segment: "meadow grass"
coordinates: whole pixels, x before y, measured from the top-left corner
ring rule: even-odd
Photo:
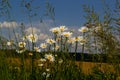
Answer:
[[[49,30],[52,35],[47,38],[42,44],[41,41],[40,43],[38,34],[34,30],[33,24],[34,17],[40,17],[33,14],[35,14],[34,9],[31,5],[33,1],[27,3],[23,1],[21,6],[25,9],[27,13],[28,21],[32,30],[29,34],[25,32],[25,27],[26,27],[22,22],[19,26],[16,31],[14,26],[15,22],[11,22],[12,15],[10,13],[11,8],[10,5],[9,0],[2,0],[2,5],[0,5],[4,14],[5,18],[7,19],[5,23],[9,23],[8,27],[5,25],[8,32],[9,33],[5,34],[9,36],[6,38],[1,34],[0,37],[0,80],[54,80],[120,80],[120,63],[119,56],[117,56],[119,53],[119,49],[120,43],[119,36],[119,35],[115,34],[120,32],[116,30],[114,26],[116,25],[120,26],[119,25],[118,21],[120,20],[116,18],[117,20],[115,24],[112,23],[113,16],[111,16],[111,12],[109,12],[109,8],[107,8],[107,9],[103,15],[104,17],[101,21],[98,15],[95,11],[93,7],[91,8],[88,6],[84,6],[84,10],[87,15],[85,16],[86,20],[86,22],[83,27],[79,28],[78,31],[78,35],[73,35],[75,32],[72,30],[63,25],[58,27],[54,27]],[[53,6],[48,2],[46,2],[47,12],[47,17],[50,17],[53,21],[55,25],[55,15]],[[83,54],[86,52],[89,54],[93,54],[91,58],[91,62],[85,62],[84,60],[86,56]],[[76,60],[78,49],[81,54],[80,55],[80,61]],[[107,57],[105,58],[101,57],[101,55],[106,55]],[[0,27],[0,33],[3,33],[2,32],[2,27]],[[70,55],[71,52],[75,53],[73,54],[75,55]],[[40,19],[40,23],[44,22]],[[16,34],[17,30],[20,34]],[[10,26],[12,26],[11,30]],[[105,63],[102,61],[106,61]],[[99,62],[96,61],[98,60]]]
[[[32,67],[32,63],[31,56],[27,54],[27,57],[24,57],[24,66],[20,55],[14,56],[8,56],[5,54],[10,54],[8,50],[8,52],[1,51],[0,66],[2,68],[0,68],[2,72],[1,73],[1,79],[4,80],[16,80],[14,79],[23,80],[41,80],[39,79],[46,80],[69,80],[67,79],[74,80],[90,80],[88,79],[97,80],[116,80],[119,76],[120,74],[116,72],[114,65],[111,63],[93,62],[75,61],[76,60],[66,59],[62,60],[64,61],[59,62],[59,60],[56,56],[56,59],[58,59],[58,61],[52,62],[47,61],[43,62],[39,59],[41,58],[37,58],[34,60],[35,68],[35,75],[34,79],[32,78],[31,77]],[[40,64],[45,64],[43,65],[38,65]],[[120,63],[119,66],[120,68]],[[23,70],[24,67],[24,72]],[[47,69],[49,70],[46,70]]]

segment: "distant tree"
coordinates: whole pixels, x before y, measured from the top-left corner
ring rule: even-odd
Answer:
[[[116,42],[116,38],[114,32],[114,27],[112,23],[112,12],[108,5],[103,2],[104,4],[103,3],[104,7],[104,14],[102,14],[98,15],[96,11],[95,12],[93,5],[92,7],[84,5],[83,8],[86,14],[85,16],[86,20],[85,27],[86,25],[89,29],[90,30],[88,38],[89,38],[88,41],[89,39],[88,45],[90,46],[87,46],[91,54],[92,53],[99,53],[112,54],[117,53],[116,50],[117,49],[116,46],[117,45]],[[96,31],[97,28],[100,28],[100,30]]]
[[[120,52],[120,1],[118,0],[116,0],[115,8],[114,13],[113,22],[115,26],[116,38],[117,36],[119,46],[118,47]]]

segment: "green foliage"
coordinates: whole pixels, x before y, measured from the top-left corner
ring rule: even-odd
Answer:
[[[119,76],[118,73],[114,72],[116,73],[110,72],[105,72],[99,69],[99,66],[97,66],[93,67],[92,72],[92,73],[86,75],[82,70],[81,65],[80,63],[80,65],[76,64],[77,63],[73,60],[67,59],[69,58],[64,58],[62,63],[59,63],[59,60],[62,59],[62,55],[60,58],[59,54],[56,58],[55,56],[56,61],[55,62],[51,62],[47,61],[44,63],[43,62],[44,66],[39,66],[37,65],[42,63],[36,58],[35,62],[36,64],[35,63],[35,68],[34,79],[31,74],[31,69],[32,69],[29,64],[32,64],[25,61],[28,60],[31,62],[31,58],[29,57],[25,58],[24,53],[19,55],[16,59],[15,55],[14,57],[10,56],[6,56],[6,51],[0,51],[0,69],[2,72],[1,71],[0,76],[1,80],[17,80],[15,79],[22,80],[35,80],[33,79],[40,80],[38,79],[47,80],[45,79],[50,80],[117,80],[115,79]],[[19,60],[20,65],[14,61],[15,59]],[[14,60],[10,62],[12,63],[7,63],[11,61],[8,61],[9,57],[12,60]],[[119,69],[118,67],[120,66],[116,66],[115,68]],[[46,69],[49,69],[49,71],[46,71]],[[120,71],[118,70],[117,70],[118,72]],[[12,52],[14,53],[13,50]],[[11,54],[13,53],[8,53]],[[61,54],[63,54],[62,52]],[[114,65],[116,65],[115,63]]]
[[[9,67],[7,62],[5,53],[2,51],[0,51],[0,72],[1,70],[0,75],[0,79],[3,80],[11,80],[12,77],[11,76],[9,68],[10,66]]]
[[[46,3],[46,9],[45,16],[49,16],[54,22],[55,20],[55,10],[53,6],[54,5],[51,5],[47,0]]]
[[[68,37],[59,35],[55,33],[55,42],[57,38],[61,38],[61,42],[57,41],[61,46],[60,45],[60,50],[57,51],[53,50],[54,51],[50,50],[51,48],[51,44],[49,50],[46,49],[40,53],[35,51],[34,47],[37,45],[32,40],[32,43],[30,47],[30,43],[26,41],[28,44],[29,49],[27,51],[25,47],[21,48],[17,46],[18,42],[21,41],[19,37],[18,40],[16,34],[15,36],[15,31],[13,27],[13,32],[16,40],[13,46],[6,46],[7,41],[11,41],[11,37],[9,27],[8,30],[9,40],[5,39],[1,34],[0,37],[0,48],[2,49],[0,52],[0,79],[3,80],[53,80],[116,80],[117,76],[118,78],[120,74],[120,68],[118,58],[120,58],[116,56],[119,52],[119,46],[120,42],[119,41],[114,33],[114,25],[112,24],[112,20],[113,18],[110,11],[109,7],[105,7],[105,12],[103,15],[103,19],[100,19],[101,16],[97,14],[97,13],[94,9],[94,7],[91,7],[84,5],[83,8],[86,14],[85,16],[86,20],[85,26],[89,29],[88,33],[87,31],[85,36],[83,31],[83,37],[87,37],[88,40],[87,45],[83,45],[82,48],[82,55],[84,52],[84,47],[86,47],[89,49],[89,53],[95,53],[97,54],[92,56],[94,62],[95,60],[96,56],[102,59],[101,56],[97,55],[98,54],[98,53],[107,55],[107,63],[108,63],[114,66],[114,68],[115,72],[105,72],[101,70],[96,66],[92,69],[92,73],[86,75],[82,70],[81,64],[78,65],[75,60],[70,57],[69,52],[68,52],[71,47],[69,49],[68,45],[70,45],[66,42],[68,41]],[[22,6],[26,9],[29,20],[32,28],[32,21],[34,17],[38,16],[38,14],[34,11],[37,8],[33,8],[32,3],[33,0],[27,2],[24,0],[22,0]],[[11,16],[10,12],[11,6],[9,2],[9,0],[1,0],[0,7],[1,8],[0,15],[2,18],[4,14],[4,16],[7,17],[7,21],[11,21]],[[49,16],[54,22],[55,20],[55,13],[54,8],[47,0],[46,5],[46,11],[45,16]],[[54,58],[55,56],[55,61],[51,62],[47,58],[45,62],[44,62],[37,60],[40,59],[45,58],[45,54],[51,54]],[[120,24],[119,20],[120,20],[119,15],[118,14],[116,19],[116,16],[114,19],[117,31],[118,34],[120,30],[119,28]],[[26,36],[24,31],[25,27],[23,23],[21,23],[20,29],[22,37]],[[116,14],[117,13],[119,13],[119,2],[120,1],[116,0],[117,4]],[[76,41],[75,53],[77,53],[78,46],[78,42]],[[24,51],[18,53],[12,49],[13,49]],[[97,27],[100,27],[100,30],[96,30]],[[55,49],[55,43],[53,46]],[[94,43],[94,46],[90,45]],[[31,47],[32,45],[32,50],[30,49]],[[14,61],[15,59],[19,61]],[[60,60],[64,60],[62,61],[60,63]],[[33,35],[33,30],[32,33]]]

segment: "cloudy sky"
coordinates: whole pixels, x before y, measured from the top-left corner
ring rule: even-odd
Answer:
[[[42,33],[41,37],[42,36],[46,33],[49,34],[49,32],[48,32],[51,27],[55,27],[57,26],[64,25],[71,28],[76,29],[80,27],[85,23],[85,19],[84,16],[85,14],[83,10],[83,5],[89,5],[90,7],[94,6],[95,10],[98,14],[102,16],[104,12],[104,1],[109,5],[111,9],[114,9],[115,1],[116,0],[8,0],[10,4],[9,14],[9,18],[4,15],[2,16],[0,16],[0,23],[2,28],[5,27],[5,28],[13,26],[13,27],[17,26],[21,23],[24,23],[26,28],[25,28],[28,33],[30,32],[31,27],[34,27],[34,30],[39,33]],[[51,18],[44,16],[46,12],[46,1],[50,1],[49,2],[55,10],[55,24],[51,19]],[[31,19],[28,17],[29,13],[28,9],[25,7],[30,7],[31,12],[30,13],[33,17]],[[41,17],[44,22],[45,23],[41,23]],[[0,10],[2,10],[1,4],[0,6]],[[36,16],[33,16],[33,14],[36,14]],[[5,8],[3,11],[4,11],[7,9]],[[9,21],[13,20],[11,21],[13,22],[9,22]],[[12,26],[11,24],[12,23]]]
[[[83,7],[84,3],[86,5],[92,6],[90,7],[94,6],[95,10],[98,14],[102,14],[104,11],[104,1],[112,8],[114,8],[115,0],[48,0],[50,4],[55,8],[55,16],[56,24],[59,25],[77,26],[82,26],[85,21],[84,14],[85,16],[84,10],[83,12]],[[28,13],[25,7],[25,3],[30,3],[31,8],[32,6],[33,13],[35,13],[39,16],[33,18],[33,21],[31,22],[37,22],[41,19],[39,18],[44,15],[46,10],[45,7],[46,9],[45,5],[46,7],[46,2],[47,0],[13,0],[15,1],[11,0],[7,0],[10,1],[11,8],[10,13],[11,13],[11,17],[13,20],[17,20],[19,22],[27,22],[29,23],[28,17]],[[1,20],[6,20],[2,18],[1,18]]]

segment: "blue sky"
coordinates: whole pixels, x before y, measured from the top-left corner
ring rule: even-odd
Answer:
[[[55,21],[57,26],[54,26],[53,23],[50,18],[46,17],[43,17],[43,21],[44,19],[45,23],[40,23],[40,17],[45,13],[46,7],[45,9],[45,4],[46,0],[24,0],[22,1],[26,1],[28,3],[29,1],[33,1],[31,5],[33,9],[32,13],[37,13],[38,16],[31,18],[32,26],[31,25],[29,21],[30,21],[28,17],[28,12],[26,8],[20,5],[22,0],[11,0],[7,0],[10,1],[11,7],[10,12],[11,20],[15,20],[18,24],[19,23],[23,22],[25,25],[25,30],[27,33],[31,33],[31,30],[33,30],[38,34],[40,42],[43,41],[49,37],[51,37],[51,33],[49,31],[50,28],[53,27],[57,27],[61,25],[65,25],[66,27],[71,28],[75,30],[75,36],[81,34],[78,32],[78,28],[80,28],[86,21],[84,17],[85,14],[83,10],[83,5],[87,5],[91,7],[93,6],[96,12],[102,17],[104,14],[104,9],[103,2],[104,0],[48,0],[51,5],[55,8]],[[18,25],[13,22],[6,22],[6,21],[10,21],[6,19],[6,16],[2,16],[1,18],[0,16],[0,26],[1,28],[1,24],[3,29],[0,28],[1,31],[0,32],[1,33],[6,37],[8,38],[9,35],[11,35],[11,39],[15,39],[15,37],[13,33],[9,33],[8,28],[9,27],[11,27],[10,31],[13,32],[12,27],[13,27],[13,23],[16,25]],[[115,0],[105,0],[105,2],[109,5],[112,10],[113,10],[115,6]],[[19,35],[20,31],[19,30],[19,26],[15,27],[14,25],[15,29],[15,35]],[[19,40],[19,36],[17,36],[18,38]],[[1,10],[1,5],[0,8]],[[41,8],[38,8],[39,7]],[[35,9],[36,8],[38,9]]]
[[[83,17],[85,14],[83,10],[83,7],[81,7],[85,4],[90,6],[94,6],[95,10],[98,14],[103,15],[103,11],[104,11],[103,9],[104,5],[103,7],[103,2],[104,0],[47,0],[54,6],[55,10],[55,14],[56,24],[59,25],[75,26],[82,26],[85,22],[85,18]],[[21,8],[21,4],[20,6],[22,0],[9,0],[11,4],[12,8],[11,13],[12,18],[18,22],[27,22],[29,21],[27,15],[25,11],[26,9],[22,7]],[[40,18],[40,16],[44,14],[45,10],[45,4],[46,0],[25,0],[26,2],[33,1],[32,3],[32,7],[41,7],[38,9],[34,10],[38,15],[39,13],[39,17],[34,17],[33,19],[33,23],[38,21]],[[105,1],[112,9],[114,8],[115,0],[106,0]],[[2,17],[0,20],[2,19],[3,21]]]
[[[56,0],[51,0],[51,4],[52,2],[55,7],[56,11],[56,20],[64,24],[70,25],[74,26],[75,24],[76,26],[83,25],[84,21],[85,23],[85,18],[83,17],[85,14],[83,10],[83,5],[85,4],[90,6],[94,6],[95,10],[96,12],[97,10],[97,13],[101,15],[102,13],[103,15],[103,0],[58,0],[60,1]],[[110,7],[112,7],[113,9],[115,0],[105,0],[108,5],[109,3]]]

